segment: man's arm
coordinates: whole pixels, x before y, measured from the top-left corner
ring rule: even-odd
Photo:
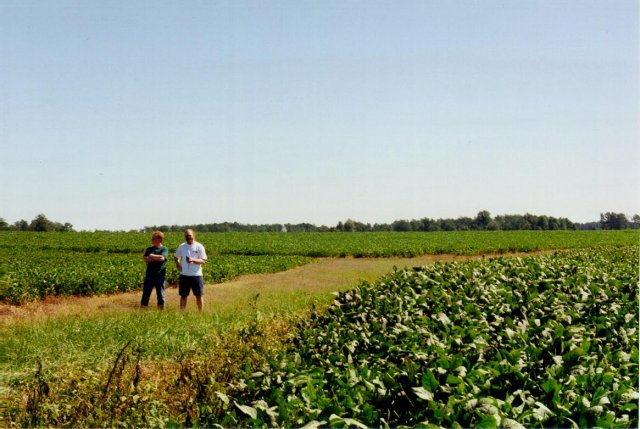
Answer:
[[[164,256],[160,255],[152,254],[148,255],[143,257],[145,258],[143,258],[146,263],[153,262],[163,262],[166,260]]]

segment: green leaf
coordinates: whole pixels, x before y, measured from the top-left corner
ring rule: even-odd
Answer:
[[[433,374],[431,370],[428,370],[423,373],[421,380],[422,387],[431,392],[436,392],[439,386],[439,382]]]
[[[448,374],[446,379],[446,383],[453,386],[461,384],[463,382],[462,378],[455,376],[451,374]]]
[[[481,420],[477,423],[476,427],[480,428],[489,429],[494,429],[498,428],[499,423],[496,418],[492,415],[481,415]]]

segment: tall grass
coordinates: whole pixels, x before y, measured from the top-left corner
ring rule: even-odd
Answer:
[[[111,344],[87,350],[84,356],[55,360],[45,353],[57,353],[56,348],[44,347],[34,360],[31,370],[11,382],[12,391],[20,395],[2,392],[0,427],[39,427],[43,426],[96,427],[189,427],[194,417],[202,415],[201,401],[204,394],[208,396],[225,389],[225,384],[233,380],[247,367],[254,367],[274,353],[281,339],[285,337],[289,326],[259,320],[254,316],[253,321],[247,321],[241,329],[214,331],[208,339],[191,329],[167,329],[166,334],[174,334],[175,343],[132,336],[149,325],[131,328],[132,319],[119,319],[110,327],[122,333],[121,337],[101,336]],[[197,325],[204,321],[196,314],[167,312],[154,320],[171,324]],[[82,345],[88,342],[79,340],[74,347],[63,347],[64,353],[83,353]],[[67,325],[64,330],[73,329],[74,325]],[[99,326],[93,329],[93,334],[99,330]],[[156,359],[164,354],[166,359]]]
[[[160,311],[153,309],[135,311],[77,315],[46,319],[35,323],[16,323],[4,326],[0,349],[0,406],[3,410],[0,427],[54,425],[88,426],[150,426],[182,425],[189,420],[189,406],[192,386],[207,385],[209,377],[216,386],[253,362],[267,357],[270,347],[275,347],[312,303],[326,303],[331,297],[327,294],[296,294],[286,291],[261,299],[258,294],[245,295],[243,301],[218,305],[209,302],[205,312],[199,313],[193,309],[182,312],[176,309]],[[179,421],[170,421],[168,416],[183,413]],[[151,409],[158,413],[156,418],[149,414]]]
[[[217,306],[213,303],[203,312],[171,310],[159,311],[153,309],[124,312],[78,315],[50,319],[36,323],[17,323],[3,328],[3,338],[0,342],[3,351],[0,361],[0,381],[13,384],[31,376],[40,361],[45,370],[55,372],[70,366],[95,369],[105,365],[128,341],[135,341],[144,351],[143,356],[148,360],[173,360],[191,350],[210,350],[217,338],[232,335],[257,318],[286,318],[309,307],[311,303],[329,300],[327,293],[314,296],[286,291],[262,300],[246,296],[239,302]]]

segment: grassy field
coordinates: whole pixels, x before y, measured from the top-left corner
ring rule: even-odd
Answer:
[[[4,332],[0,343],[0,395],[2,399],[3,426],[80,425],[73,416],[86,418],[83,408],[102,400],[102,408],[112,410],[111,414],[86,420],[84,426],[144,425],[149,426],[188,426],[201,419],[204,411],[163,393],[170,391],[198,395],[198,386],[225,391],[224,384],[250,368],[257,368],[269,357],[277,353],[314,308],[320,311],[334,301],[330,292],[350,289],[363,280],[372,281],[396,267],[431,265],[437,260],[462,260],[484,254],[505,253],[511,250],[530,251],[607,246],[625,246],[637,244],[640,236],[637,232],[596,232],[489,233],[413,234],[254,234],[204,234],[198,238],[206,244],[211,254],[244,256],[269,255],[308,257],[319,254],[353,256],[358,258],[321,259],[285,272],[252,274],[207,287],[204,313],[196,313],[194,300],[185,313],[177,311],[177,291],[169,288],[169,308],[163,312],[138,310],[139,292],[87,297],[53,297],[19,306],[6,305],[0,306],[0,322]],[[91,240],[79,240],[77,235],[34,235],[24,240],[45,252],[67,252],[137,258],[140,249],[146,245],[145,238],[137,234],[97,235]],[[0,248],[5,255],[16,247],[16,236],[0,235]],[[130,409],[144,410],[145,416],[128,413],[111,401],[119,394]],[[363,259],[366,254],[397,255],[392,258]],[[134,384],[137,395],[126,395]],[[427,254],[411,259],[398,256]],[[92,249],[86,246],[86,241],[94,242]],[[373,250],[366,251],[367,239]],[[171,411],[178,403],[183,409]],[[71,392],[80,399],[70,399]],[[142,276],[142,266],[136,275]]]

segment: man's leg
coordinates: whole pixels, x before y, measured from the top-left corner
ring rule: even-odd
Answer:
[[[141,307],[148,307],[150,296],[154,287],[153,279],[145,277],[143,285],[143,291],[141,301]]]
[[[193,292],[196,298],[196,299],[197,304],[199,312],[203,310],[203,300],[204,290],[203,277],[201,276],[196,276],[195,278],[194,276]]]
[[[181,275],[179,279],[179,285],[180,305],[180,309],[183,310],[186,308],[187,300],[190,290],[191,286],[189,283],[188,277]]]
[[[157,279],[156,287],[157,301],[157,305],[158,309],[164,309],[165,303],[165,277],[164,275],[160,275]]]

